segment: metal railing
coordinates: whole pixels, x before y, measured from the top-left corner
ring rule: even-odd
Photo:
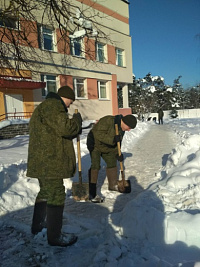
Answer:
[[[12,119],[10,120],[15,119],[27,119],[31,117],[32,113],[33,112],[16,112],[14,113],[7,113],[0,115],[0,121],[6,120],[8,119]]]

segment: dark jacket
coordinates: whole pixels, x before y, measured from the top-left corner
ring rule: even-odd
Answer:
[[[122,115],[113,116],[109,115],[102,118],[96,123],[88,134],[87,143],[88,150],[91,151],[95,148],[94,147],[103,153],[108,153],[113,152],[117,155],[117,145],[114,141],[114,138],[116,134],[115,129],[115,124],[118,124],[119,132],[121,136],[122,139],[123,137],[125,132],[121,130],[121,121]]]
[[[161,109],[159,109],[158,112],[158,116],[159,118],[163,118],[164,114],[163,110]]]
[[[29,141],[27,171],[27,176],[37,178],[68,178],[73,176],[76,170],[76,161],[74,148],[72,139],[78,134],[81,128],[81,123],[78,118],[69,119],[67,108],[58,94],[51,92],[48,95],[45,101],[40,104],[34,111],[30,120],[29,129],[30,137]]]

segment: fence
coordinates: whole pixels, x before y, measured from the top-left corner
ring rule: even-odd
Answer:
[[[27,119],[31,117],[32,113],[33,112],[17,112],[13,113],[7,113],[0,115],[0,121],[1,121],[9,119]]]
[[[180,119],[195,118],[200,118],[200,109],[185,109],[183,110],[177,110],[178,112],[178,117],[176,118]],[[168,110],[166,111],[164,111],[164,118],[166,119],[170,119],[170,112],[172,111]],[[150,118],[157,117],[158,117],[158,114],[156,113],[151,113],[146,117],[152,117]]]

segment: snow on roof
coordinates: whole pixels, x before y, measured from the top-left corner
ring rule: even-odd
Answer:
[[[35,83],[40,82],[42,81],[33,80],[29,78],[28,79],[24,78],[20,78],[12,77],[8,76],[10,77],[0,77],[0,79],[12,81],[22,81],[33,82],[37,82]]]

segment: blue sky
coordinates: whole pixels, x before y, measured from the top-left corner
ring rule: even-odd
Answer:
[[[162,76],[165,80],[165,84],[173,85],[173,81],[180,75],[183,77],[179,80],[185,88],[196,85],[200,83],[200,0],[129,0],[130,22],[130,34],[132,37],[132,46],[133,72],[136,76],[136,78],[141,78],[145,77],[147,73],[151,72],[152,76]],[[195,36],[199,33],[199,38]]]

